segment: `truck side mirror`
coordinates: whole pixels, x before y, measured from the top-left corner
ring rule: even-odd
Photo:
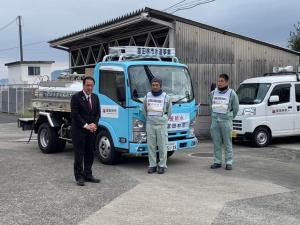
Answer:
[[[117,96],[118,102],[121,102],[122,104],[123,106],[123,104],[126,100],[125,92],[125,88],[122,86],[118,87],[117,88]]]
[[[273,104],[279,102],[279,96],[277,95],[272,95],[274,96],[270,96],[269,101],[269,103]]]
[[[214,91],[216,88],[216,83],[212,83],[210,88],[210,92]]]

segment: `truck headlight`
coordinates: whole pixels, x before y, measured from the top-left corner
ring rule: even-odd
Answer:
[[[256,115],[256,108],[255,107],[251,107],[249,108],[245,108],[243,111],[243,115],[248,116],[252,116]]]
[[[146,132],[133,132],[133,142],[143,143],[147,142],[147,136]]]
[[[195,136],[195,130],[196,118],[192,119],[190,122],[189,131],[189,135],[193,137]]]
[[[145,131],[145,122],[141,120],[137,119],[133,119],[133,126],[132,126],[134,131]]]
[[[138,143],[146,142],[147,140],[146,128],[145,123],[144,121],[134,118],[132,124],[133,129],[132,136],[133,142],[140,142]]]

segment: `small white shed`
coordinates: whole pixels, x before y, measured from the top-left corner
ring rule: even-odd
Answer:
[[[35,84],[42,80],[51,80],[52,65],[55,61],[15,61],[17,62],[13,62],[7,63],[4,65],[8,67],[8,84]]]

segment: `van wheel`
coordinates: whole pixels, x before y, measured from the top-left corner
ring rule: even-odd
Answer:
[[[38,130],[38,143],[39,147],[42,152],[47,154],[51,153],[60,152],[64,150],[66,143],[66,141],[61,139],[59,139],[58,130],[52,127],[47,123],[42,123]]]
[[[253,134],[253,138],[252,143],[253,141],[254,146],[259,147],[264,147],[268,145],[271,139],[271,135],[267,129],[263,127],[259,127],[258,129],[257,127]]]
[[[119,157],[120,156],[118,152],[116,152],[112,139],[109,133],[110,132],[104,131],[106,130],[101,130],[97,135],[96,139],[96,143],[95,154],[99,161],[104,164],[108,165],[112,165],[116,163],[118,161]]]

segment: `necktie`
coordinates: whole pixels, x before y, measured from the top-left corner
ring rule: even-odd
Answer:
[[[92,105],[90,100],[90,96],[89,95],[87,99],[88,101],[89,109],[91,112],[92,108]]]

